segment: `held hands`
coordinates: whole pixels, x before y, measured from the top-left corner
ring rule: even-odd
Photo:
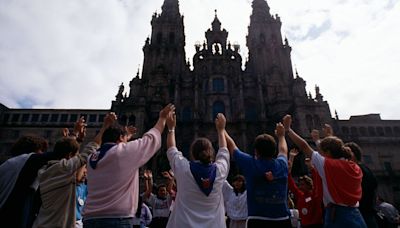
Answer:
[[[286,131],[289,131],[291,129],[292,119],[291,115],[285,115],[283,119],[283,124]]]
[[[107,114],[104,118],[103,122],[103,126],[104,128],[108,128],[114,124],[116,122],[117,118],[116,114],[113,112],[111,112]]]
[[[290,157],[294,157],[298,155],[299,152],[298,151],[296,148],[292,148],[294,149],[291,149],[289,153],[290,155]]]
[[[166,123],[169,130],[174,130],[176,126],[176,115],[174,111],[172,112],[170,112],[167,118]]]
[[[169,104],[162,109],[159,114],[159,118],[162,119],[167,119],[167,118],[170,113],[175,111],[175,107],[174,105],[170,103],[171,104]]]
[[[282,123],[277,123],[276,126],[275,133],[278,138],[286,136],[285,135],[285,128]]]
[[[216,118],[215,120],[215,124],[217,131],[221,132],[221,131],[225,130],[226,124],[226,120],[225,116],[221,113],[218,113]]]

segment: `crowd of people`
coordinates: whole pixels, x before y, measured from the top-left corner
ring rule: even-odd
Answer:
[[[83,117],[77,121],[72,132],[64,129],[62,138],[57,141],[52,151],[47,153],[48,145],[45,139],[37,136],[25,136],[20,138],[11,149],[12,158],[0,165],[0,227],[86,227],[91,228],[114,227],[166,227],[170,228],[203,227],[209,228],[298,227],[380,227],[397,227],[400,223],[399,214],[395,207],[376,196],[377,180],[369,168],[362,163],[362,150],[355,142],[345,143],[334,135],[331,126],[325,125],[323,139],[316,130],[311,132],[313,143],[309,144],[292,129],[292,117],[288,114],[277,124],[273,134],[259,134],[254,141],[254,151],[241,151],[226,128],[227,122],[222,112],[216,115],[215,122],[218,144],[217,153],[209,138],[195,138],[190,147],[190,158],[186,158],[177,146],[175,136],[176,126],[175,105],[169,104],[160,111],[158,122],[140,138],[132,139],[138,130],[131,126],[119,126],[115,113],[107,114],[100,130],[91,143],[81,145],[85,136],[85,121]],[[156,178],[150,167],[142,168],[160,149],[164,129],[167,128],[166,153],[171,168],[162,172],[161,178]],[[291,172],[294,159],[300,153],[304,153],[309,175],[294,177]],[[238,167],[241,173],[227,181],[232,159]],[[290,138],[295,146],[289,150],[287,142]],[[144,186],[144,191],[140,192],[139,184]]]

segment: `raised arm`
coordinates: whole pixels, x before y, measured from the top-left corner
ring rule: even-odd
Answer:
[[[275,133],[278,138],[278,155],[285,156],[287,159],[288,150],[286,141],[285,136],[285,129],[281,122],[276,125]]]
[[[174,177],[172,176],[171,175],[169,171],[164,171],[163,173],[162,171],[162,175],[167,179],[167,191],[170,195],[171,194],[173,189],[174,183]]]
[[[290,115],[286,115],[283,119],[283,123],[284,127],[290,138],[297,146],[300,150],[304,152],[307,157],[311,157],[312,155],[313,150],[309,144],[295,132],[291,129],[291,127],[292,119]]]
[[[168,129],[167,142],[167,147],[168,149],[172,147],[176,147],[175,133],[176,123],[176,116],[174,112],[170,112],[168,116],[166,121]]]
[[[225,136],[227,143],[228,149],[230,153],[231,158],[233,155],[234,150],[238,148],[234,141],[228,133],[229,132],[225,131]]]
[[[128,140],[128,142],[131,138],[135,137],[134,136],[137,132],[138,131],[137,128],[131,125],[126,127],[125,128],[126,132],[127,130],[128,136],[127,134]]]
[[[291,173],[292,168],[294,160],[294,157],[298,155],[298,150],[294,148],[290,150],[289,155],[288,165],[289,173]]]
[[[153,182],[152,171],[150,170],[144,170],[145,187],[144,198],[146,200],[148,200],[152,192]]]
[[[175,106],[173,104],[169,104],[161,110],[159,114],[159,118],[157,122],[154,126],[154,128],[158,130],[160,133],[161,135],[164,130],[166,122],[166,120],[169,114],[175,110]]]
[[[94,141],[96,143],[99,145],[101,145],[102,136],[105,130],[111,126],[116,122],[117,118],[116,114],[113,112],[111,112],[104,117],[104,118],[102,127],[97,135],[95,136]]]
[[[226,117],[225,119],[225,117],[222,113],[218,113],[218,114],[215,120],[215,124],[217,131],[218,136],[219,148],[226,147],[227,147],[227,141],[225,137]]]

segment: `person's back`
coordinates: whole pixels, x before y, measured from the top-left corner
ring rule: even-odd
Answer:
[[[219,149],[214,162],[214,151],[211,142],[205,138],[201,138],[195,139],[191,146],[190,152],[192,161],[188,161],[176,147],[175,138],[175,133],[176,119],[175,115],[169,116],[167,120],[169,131],[167,138],[167,145],[168,149],[167,154],[170,165],[177,181],[177,191],[174,208],[170,216],[167,226],[172,228],[179,227],[197,227],[220,228],[226,227],[224,212],[224,201],[222,193],[222,188],[229,171],[229,155],[224,134],[226,121],[225,117],[219,113],[215,121],[218,135]]]
[[[160,111],[160,115],[156,125],[140,138],[133,141],[127,142],[129,137],[126,131],[124,132],[121,127],[113,127],[106,130],[103,135],[103,146],[89,158],[87,170],[88,174],[87,180],[88,188],[88,194],[83,214],[83,222],[85,227],[95,227],[100,224],[104,226],[123,227],[126,225],[132,225],[132,219],[136,211],[138,199],[139,185],[139,181],[138,168],[145,164],[156,152],[161,146],[161,134],[164,129],[165,125],[166,116],[175,109],[173,105],[167,105],[164,109]],[[128,132],[132,134],[135,132]]]
[[[1,167],[5,169],[1,178],[7,178],[6,172],[13,172],[12,176],[13,180],[4,180],[9,186],[3,186],[1,183],[2,204],[0,207],[0,227],[30,227],[40,206],[39,201],[40,198],[37,192],[37,185],[35,182],[38,170],[52,158],[51,153],[44,153],[47,149],[47,142],[44,138],[35,136],[23,136],[12,147],[11,152],[14,157],[3,163]],[[7,190],[3,189],[3,187],[10,188]],[[20,164],[16,166],[15,161]],[[17,168],[19,170],[13,170]]]
[[[42,169],[40,169],[38,174],[40,186],[40,193],[42,204],[38,215],[34,223],[33,227],[75,227],[76,193],[76,171],[85,164],[89,154],[99,146],[96,144],[89,143],[83,152],[78,154],[79,145],[75,138],[63,138],[56,143],[53,154],[54,153],[58,154],[58,160],[49,161]]]
[[[269,226],[272,227],[291,227],[290,216],[290,212],[288,208],[287,198],[288,184],[287,185],[288,175],[287,146],[285,138],[283,124],[277,124],[275,132],[279,140],[277,147],[275,140],[271,135],[263,134],[256,137],[254,145],[255,151],[255,157],[241,151],[237,147],[232,138],[227,135],[228,146],[229,150],[238,166],[245,176],[247,187],[248,221],[246,226],[251,227]],[[276,150],[278,146],[278,154],[276,158]]]

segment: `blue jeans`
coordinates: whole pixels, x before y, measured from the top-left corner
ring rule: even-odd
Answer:
[[[367,227],[363,218],[358,208],[341,206],[332,204],[330,206],[326,207],[324,224],[324,228],[343,228],[347,227],[356,228],[367,228]]]
[[[83,220],[83,227],[86,228],[111,228],[109,227],[116,228],[132,228],[133,224],[133,219],[131,218],[100,218],[96,219],[93,219]]]

